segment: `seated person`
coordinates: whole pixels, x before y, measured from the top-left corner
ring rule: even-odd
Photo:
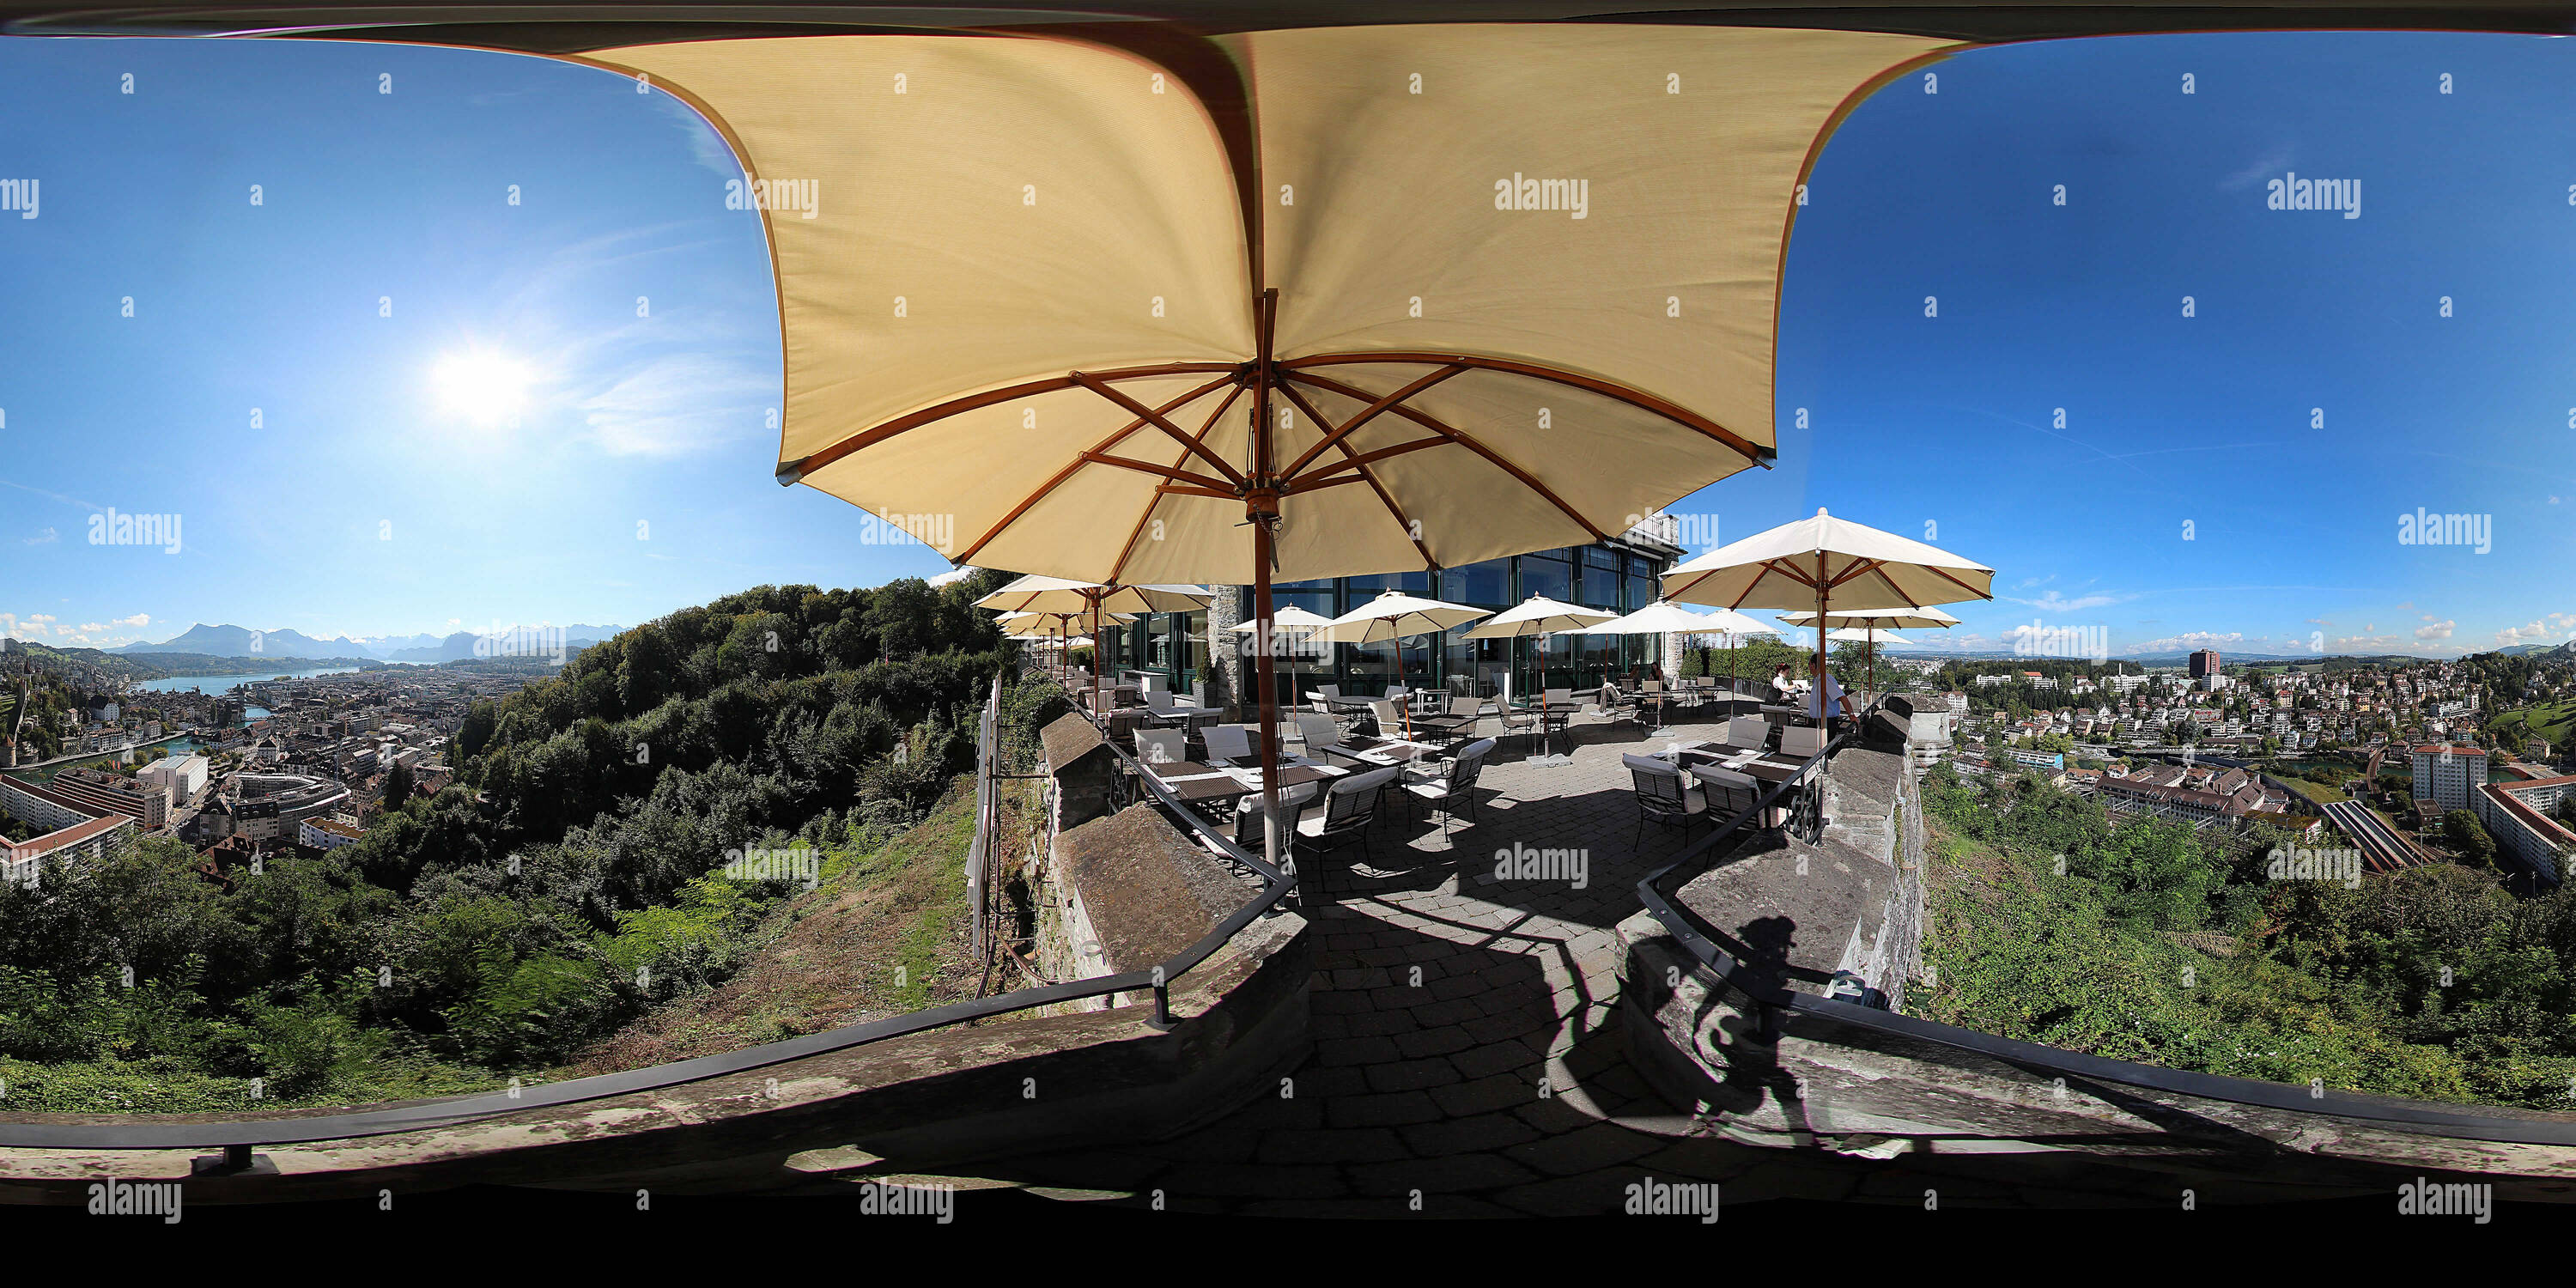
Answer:
[[[1775,704],[1788,705],[1795,693],[1796,687],[1791,678],[1789,664],[1783,663],[1776,668],[1771,684],[1772,699]]]

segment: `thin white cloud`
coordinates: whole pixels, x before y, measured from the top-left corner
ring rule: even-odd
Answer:
[[[579,410],[600,448],[614,455],[665,457],[684,455],[763,432],[761,400],[773,392],[774,384],[739,361],[702,354],[674,353],[649,360],[582,402]]]
[[[2455,622],[2451,620],[2444,620],[2417,628],[2414,632],[2414,637],[2419,641],[2441,640],[2450,638],[2455,627]]]
[[[29,545],[55,544],[59,539],[59,533],[56,528],[49,526],[39,530],[37,534],[23,539],[23,543]]]

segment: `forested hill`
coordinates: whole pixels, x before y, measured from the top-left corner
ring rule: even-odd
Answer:
[[[724,877],[728,851],[803,846],[819,858],[824,884],[868,879],[866,859],[919,817],[973,760],[975,718],[991,679],[1010,664],[990,616],[970,606],[1002,577],[983,573],[937,591],[914,579],[866,591],[764,586],[676,613],[585,650],[556,677],[472,711],[450,755],[458,781],[389,811],[358,844],[310,858],[279,857],[218,887],[197,878],[198,855],[174,841],[146,840],[112,863],[48,867],[39,889],[0,885],[0,1075],[25,1109],[215,1109],[433,1094],[558,1065],[641,1015],[719,983],[753,951],[764,914],[803,886]],[[264,1079],[266,1100],[253,1105],[250,1078]]]

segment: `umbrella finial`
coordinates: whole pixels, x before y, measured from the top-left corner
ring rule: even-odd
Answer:
[[[1820,506],[1817,512],[1817,517],[1826,517],[1827,511],[1825,507]]]

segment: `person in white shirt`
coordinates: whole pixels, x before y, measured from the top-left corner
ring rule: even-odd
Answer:
[[[1771,683],[1771,689],[1774,702],[1780,705],[1787,705],[1796,694],[1796,686],[1791,679],[1789,664],[1783,663],[1777,667]]]

